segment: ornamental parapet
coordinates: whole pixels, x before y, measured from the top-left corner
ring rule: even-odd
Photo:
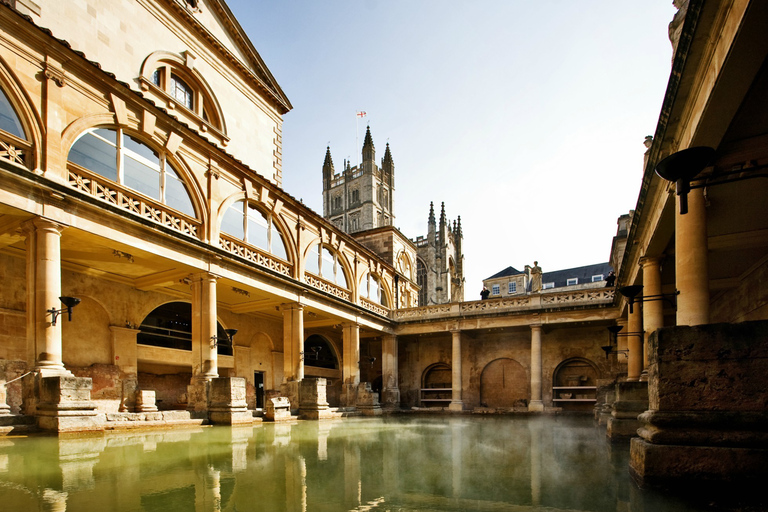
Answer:
[[[330,294],[336,297],[347,301],[351,301],[351,295],[350,291],[311,274],[312,273],[305,272],[304,277],[304,281],[309,285],[315,288]]]
[[[599,289],[575,290],[570,291],[535,293],[511,297],[437,305],[433,305],[415,308],[401,309],[394,311],[394,319],[398,321],[416,321],[420,320],[461,316],[468,316],[497,313],[505,313],[557,308],[567,308],[587,306],[609,305],[613,303],[615,292],[614,288],[601,288]]]
[[[221,234],[219,241],[221,247],[229,253],[286,276],[291,276],[291,265],[277,258],[272,255],[262,251],[255,247],[245,244],[244,242],[233,237]]]
[[[382,316],[389,316],[389,309],[381,305],[367,299],[361,296],[360,301],[362,306],[366,309],[374,313],[378,314]]]
[[[101,179],[95,175],[80,169],[75,169],[71,167],[68,171],[68,181],[69,185],[79,191],[122,209],[130,213],[171,229],[179,233],[199,239],[200,237],[202,223],[196,219],[184,215],[163,205],[154,202],[138,194],[122,188],[111,180]]]

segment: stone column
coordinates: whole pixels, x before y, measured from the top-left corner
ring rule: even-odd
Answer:
[[[529,411],[543,412],[544,408],[542,400],[542,366],[541,325],[531,325],[531,400],[529,404]]]
[[[218,377],[217,360],[217,350],[212,339],[217,333],[216,296],[216,277],[210,274],[202,273],[193,277],[191,285],[192,295],[192,327],[191,331],[192,339],[192,348],[193,374],[190,384],[187,389],[188,410],[196,412],[208,411],[208,398],[211,379]]]
[[[626,336],[628,349],[628,368],[627,381],[639,381],[643,366],[643,346],[642,323],[641,303],[638,302],[633,305],[633,310],[628,316],[628,331]]]
[[[703,189],[693,189],[688,195],[688,213],[684,215],[676,214],[675,246],[676,286],[679,293],[677,300],[677,325],[699,325],[709,323],[709,300],[708,254],[705,200],[703,196]]]
[[[400,401],[400,396],[398,382],[399,377],[398,372],[398,341],[396,335],[387,334],[382,337],[382,384],[383,382],[381,402],[385,407],[398,408]]]
[[[643,277],[643,296],[655,296],[655,298],[643,302],[642,311],[642,316],[644,336],[643,341],[643,369],[641,380],[647,380],[648,358],[648,339],[651,333],[663,326],[663,303],[661,296],[662,291],[661,284],[661,257],[644,257],[639,260],[642,267]]]
[[[48,310],[54,308],[60,310],[63,306],[59,298],[62,294],[61,285],[60,240],[63,226],[43,218],[37,218],[28,225],[28,244],[27,261],[28,291],[29,331],[34,337],[33,346],[35,362],[35,370],[39,372],[40,377],[63,375],[73,375],[64,366],[62,359],[62,321],[67,321],[65,317],[60,316],[57,320],[56,325],[52,325],[52,315]]]
[[[622,329],[617,337],[615,341],[619,351],[628,351],[628,336],[620,336],[629,332],[628,325],[628,321],[626,317],[621,317],[616,320],[616,325],[622,327]],[[617,354],[617,363],[620,365],[619,370],[623,369],[623,365],[627,365],[628,361],[628,352],[622,352]]]
[[[290,400],[292,412],[297,413],[300,406],[299,389],[299,383],[304,377],[304,362],[303,351],[304,341],[303,312],[304,306],[298,303],[282,304],[280,308],[283,316],[283,382],[280,387],[282,395]]]
[[[216,277],[210,274],[200,274],[193,279],[192,286],[192,334],[193,346],[197,346],[200,351],[197,361],[195,361],[193,370],[194,374],[207,380],[218,377],[217,354],[216,342],[211,338],[217,335]]]
[[[359,364],[360,354],[359,325],[355,323],[345,323],[343,326],[343,353],[342,357],[343,361],[342,376],[343,382],[342,397],[343,403],[348,406],[352,407],[356,405],[357,388],[360,381],[360,373]]]
[[[462,365],[461,342],[461,331],[457,329],[451,331],[452,337],[452,400],[449,406],[449,411],[463,411],[462,392]]]

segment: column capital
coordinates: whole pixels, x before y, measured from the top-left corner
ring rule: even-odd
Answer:
[[[662,254],[657,256],[643,256],[639,258],[638,263],[641,268],[645,268],[645,267],[654,265],[656,266],[660,265],[661,261],[662,261],[666,255]]]
[[[304,305],[300,303],[283,303],[285,304],[280,304],[279,309],[281,312],[290,311],[303,311],[304,307]]]
[[[540,331],[542,327],[542,324],[538,323],[540,324],[531,324],[530,327],[532,331]]]
[[[43,217],[37,217],[21,224],[22,230],[27,233],[39,230],[55,231],[60,234],[63,231],[69,226],[60,223]]]

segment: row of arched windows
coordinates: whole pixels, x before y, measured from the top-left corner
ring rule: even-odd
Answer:
[[[77,137],[68,154],[68,162],[138,193],[190,217],[197,218],[193,202],[181,174],[174,167],[172,155],[163,148],[157,149],[121,127],[113,126],[101,126],[87,129]],[[284,237],[274,222],[271,214],[266,214],[248,201],[238,200],[231,204],[223,214],[220,231],[285,261],[289,261]],[[304,270],[346,290],[350,288],[348,277],[351,273],[346,269],[338,253],[325,244],[317,243],[309,249]],[[27,136],[20,118],[5,92],[0,87],[0,133],[5,132],[26,141]],[[360,281],[360,296],[386,306],[388,302],[379,277],[367,271]]]

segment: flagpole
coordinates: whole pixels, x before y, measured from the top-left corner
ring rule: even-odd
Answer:
[[[355,146],[356,144],[355,150],[357,157],[357,164],[358,172],[360,169],[360,154],[358,137],[359,131],[359,119],[367,115],[367,111],[356,111],[356,134],[355,139],[356,141]]]

